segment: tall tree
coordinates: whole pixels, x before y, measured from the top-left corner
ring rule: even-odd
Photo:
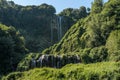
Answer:
[[[103,5],[103,0],[94,0],[94,2],[92,4],[92,13],[100,13],[102,11]]]

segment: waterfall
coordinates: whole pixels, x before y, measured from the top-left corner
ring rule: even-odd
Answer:
[[[63,17],[59,16],[59,20],[60,30],[60,40],[62,37],[62,18]]]
[[[31,60],[31,68],[35,68],[36,66],[36,61],[33,57]]]
[[[81,61],[80,56],[76,55],[70,55],[72,56],[64,55],[65,56],[57,55],[52,55],[45,54],[41,55],[38,59],[32,58],[30,64],[29,63],[30,67],[30,68],[41,67],[47,67],[60,68],[67,64],[73,63],[74,64],[82,62]]]
[[[52,60],[51,64],[52,62],[52,67],[54,67],[54,56],[51,56],[52,59],[51,62]]]
[[[59,23],[59,16],[57,16],[57,21],[56,22],[57,26],[57,30],[58,38],[58,42],[60,39],[60,34]]]
[[[62,37],[62,16],[58,16],[57,19],[57,27],[58,35],[58,39],[59,41]]]
[[[53,20],[51,16],[51,26],[50,24],[51,28],[51,45],[53,42]]]
[[[61,64],[62,58],[60,55],[57,55],[57,63],[56,67],[59,68],[60,68],[62,63]]]
[[[62,29],[62,18],[63,18],[62,16],[53,16],[53,17],[51,17],[51,24],[50,24],[50,28],[52,29],[50,31],[51,31],[51,36],[50,36],[50,39],[51,39],[51,45],[54,42],[54,35],[56,35],[57,36],[57,40],[59,41],[62,38],[63,35],[63,32],[62,31],[63,29]],[[57,30],[57,33],[56,32],[54,32],[54,29],[56,29]],[[57,34],[57,35],[56,34]]]

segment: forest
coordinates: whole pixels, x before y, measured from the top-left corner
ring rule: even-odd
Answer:
[[[60,12],[61,13],[56,14],[56,10],[54,6],[45,3],[37,6],[35,5],[28,6],[24,6],[16,4],[12,1],[0,0],[0,80],[120,80],[120,0],[108,0],[105,4],[103,0],[93,0],[91,8],[86,8],[85,6],[81,6],[77,9],[71,8],[67,8]]]

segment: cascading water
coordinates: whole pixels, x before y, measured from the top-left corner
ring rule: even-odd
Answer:
[[[62,58],[59,54],[57,57],[57,68],[60,68],[62,63],[61,64]]]
[[[58,34],[58,39],[59,41],[62,37],[62,16],[58,16],[57,19],[58,17],[57,22],[58,28],[57,26]]]
[[[59,16],[59,20],[60,30],[60,40],[62,37],[62,18],[63,17]]]
[[[50,24],[51,28],[51,45],[53,42],[53,19],[51,17],[51,26]]]
[[[30,66],[31,64],[31,68],[35,68],[36,66],[36,60],[33,58],[32,58],[31,62]]]
[[[53,55],[42,55],[37,59],[39,60],[35,60],[34,58],[31,59],[30,68],[41,67],[49,67],[60,68],[65,65],[67,64],[74,63],[75,64],[76,63],[80,63],[81,61],[79,56],[77,55],[67,56],[55,55],[57,56]]]
[[[55,42],[54,41],[54,36],[57,36],[58,37],[57,41],[58,39],[58,41],[62,38],[63,34],[62,29],[62,18],[64,17],[60,16],[55,16],[51,17],[51,26],[50,24],[51,28],[51,43]],[[54,32],[56,28],[57,32],[57,35],[56,34],[56,32]]]

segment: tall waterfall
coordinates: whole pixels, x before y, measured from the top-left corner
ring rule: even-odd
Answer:
[[[59,41],[62,37],[62,16],[58,16],[57,19],[57,25],[58,35],[58,39]]]
[[[53,19],[51,17],[51,26],[50,24],[51,28],[51,43],[53,43],[53,25],[54,27],[53,23]]]
[[[51,28],[51,43],[55,42],[54,41],[54,36],[56,36],[57,36],[58,40],[57,38],[58,41],[62,38],[63,34],[62,29],[63,31],[62,26],[62,21],[63,17],[61,16],[55,16],[51,17],[51,26],[50,24]],[[57,33],[54,32],[55,28],[57,32]],[[56,35],[56,34],[57,34],[58,35]]]

